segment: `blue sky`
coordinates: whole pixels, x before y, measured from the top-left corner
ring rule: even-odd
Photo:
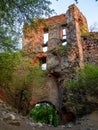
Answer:
[[[74,0],[57,0],[59,1],[54,0],[50,0],[52,3],[51,8],[53,8],[56,12],[58,15],[64,13],[66,13],[67,10],[69,5],[74,4],[76,4],[76,6],[77,6],[87,19],[88,24],[89,28],[92,24],[93,26],[95,22],[96,23],[98,24],[98,2],[95,2],[95,0],[79,0],[79,2],[77,5],[75,2]]]

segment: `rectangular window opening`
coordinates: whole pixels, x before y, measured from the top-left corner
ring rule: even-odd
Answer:
[[[62,32],[63,30],[63,35],[66,35],[66,29],[64,27],[63,29]]]
[[[46,64],[45,62],[44,64],[42,64],[41,68],[42,66],[42,70],[46,70],[47,65]]]
[[[48,41],[48,32],[46,33],[44,33],[44,38],[43,41],[45,45]]]
[[[62,28],[62,39],[66,39],[66,28]]]

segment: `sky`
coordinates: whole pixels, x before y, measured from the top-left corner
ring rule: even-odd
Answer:
[[[70,4],[75,4],[83,14],[86,18],[88,23],[89,29],[92,25],[93,27],[95,23],[96,27],[98,27],[98,2],[97,2],[94,0],[77,0],[79,1],[77,5],[74,0],[57,0],[59,1],[54,0],[50,0],[52,3],[51,8],[53,8],[57,14],[58,15],[64,13],[66,13],[67,9],[68,11],[68,6],[72,5]]]

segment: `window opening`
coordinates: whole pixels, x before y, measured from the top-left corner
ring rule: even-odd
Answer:
[[[62,39],[66,39],[66,29],[64,27],[62,30]]]
[[[46,70],[47,65],[46,64],[45,62],[44,64],[42,64],[41,68],[42,66],[42,70]]]
[[[44,43],[45,45],[48,41],[48,33],[44,33]]]
[[[63,35],[66,35],[66,30],[67,29],[63,28]]]
[[[62,43],[62,46],[64,46],[68,43],[66,41]]]

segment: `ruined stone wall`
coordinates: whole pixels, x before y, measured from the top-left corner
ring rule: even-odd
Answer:
[[[33,87],[32,92],[31,105],[33,105],[39,102],[44,102],[42,101],[50,102],[55,106],[57,110],[62,109],[63,106],[66,101],[65,97],[64,96],[65,87],[63,83],[65,80],[74,78],[75,76],[75,72],[78,67],[83,67],[84,63],[88,63],[98,64],[98,40],[93,40],[89,38],[81,37],[81,34],[86,33],[88,33],[88,27],[86,19],[83,15],[75,5],[71,5],[67,11],[66,14],[55,16],[45,20],[44,24],[42,24],[38,27],[37,31],[31,29],[25,28],[24,38],[23,43],[23,47],[25,50],[30,52],[29,56],[32,60],[32,64],[34,64],[44,60],[46,60],[47,70],[47,79],[46,83],[43,87],[37,88],[38,87]],[[48,40],[46,44],[44,44],[44,33],[48,33]],[[43,52],[43,46],[47,46],[47,52]],[[65,31],[64,33],[62,32]]]
[[[81,31],[80,33],[81,27],[85,26],[85,32],[89,31],[88,30],[86,19],[83,15],[75,5],[71,5],[66,13],[66,15],[64,14],[52,17],[48,19],[46,19],[44,24],[38,27],[37,31],[36,31],[32,29],[31,30],[25,27],[24,40],[23,44],[23,48],[26,48],[29,52],[40,53],[43,55],[45,54],[47,66],[47,69],[55,68],[54,72],[55,71],[59,71],[64,70],[66,69],[68,72],[68,69],[73,68],[74,71],[74,67],[83,65],[83,52],[81,42]],[[63,42],[65,42],[70,46],[71,44],[71,48],[68,53],[68,50],[67,52],[63,52],[63,55],[61,55],[60,50],[62,47]],[[47,45],[44,45],[43,40],[43,36],[45,32],[45,30],[46,26],[48,29],[47,31],[48,35],[48,41]],[[47,46],[48,50],[46,53],[42,54],[43,52],[42,53],[43,46]],[[63,39],[63,29],[67,30],[66,31],[66,37],[67,38]],[[40,60],[36,58],[41,57],[40,54],[38,54],[35,59],[38,60]],[[63,46],[64,47],[66,51],[66,46]],[[64,51],[64,48],[63,50]]]
[[[86,33],[88,32],[88,28],[86,19],[83,15],[75,5],[71,5],[66,13],[66,18],[64,22],[59,24],[56,23],[50,27],[49,32],[48,50],[49,52],[47,54],[47,69],[52,70],[52,74],[53,72],[57,72],[60,73],[63,77],[63,74],[69,78],[73,78],[74,77],[74,73],[77,67],[82,67],[84,63],[83,58],[83,51],[81,39],[81,28],[84,27],[84,34],[86,31]],[[63,34],[62,32],[65,27],[66,33],[66,37],[67,38],[63,39]],[[63,42],[66,42],[66,45],[63,45]]]
[[[40,64],[39,63],[39,62],[46,58],[47,69],[49,64],[53,66],[55,63],[59,64],[56,59],[54,61],[54,54],[51,59],[50,57],[49,59],[49,54],[52,54],[51,51],[54,48],[59,45],[60,37],[62,36],[61,27],[60,25],[65,22],[66,19],[64,14],[50,18],[46,20],[45,19],[44,27],[43,25],[39,26],[38,32],[34,31],[36,30],[29,29],[29,32],[27,27],[25,30],[23,44],[23,49],[28,52],[28,56],[31,60],[33,66],[36,63]],[[32,95],[30,103],[33,106],[38,103],[41,102],[49,102],[55,106],[58,111],[59,109],[59,91],[56,77],[50,74],[49,73],[49,78],[47,74],[46,78],[47,77],[46,83],[42,87],[40,86],[39,88],[35,86],[32,86]],[[44,32],[45,34],[47,30],[48,32],[48,43],[46,44],[48,48],[48,50],[47,52],[43,52],[42,50],[44,43],[43,38]],[[47,27],[48,29],[48,30],[46,29]]]
[[[83,52],[81,40],[81,28],[84,27],[85,27],[85,28],[84,32],[88,32],[88,27],[86,19],[83,15],[75,5],[71,5],[66,13],[66,17],[67,29],[67,42],[72,44],[73,48],[71,49],[73,50],[71,54],[74,55],[74,61],[73,61],[74,63],[76,59],[76,61],[79,65],[80,67],[83,66]],[[77,51],[76,49],[77,47]]]
[[[92,33],[88,36],[84,36],[82,37],[82,41],[83,51],[84,63],[88,64],[89,62],[89,64],[98,65],[98,33]]]
[[[46,27],[48,29],[48,27],[57,24],[55,23],[59,24],[63,24],[61,23],[65,22],[65,14],[60,14],[62,15],[55,16],[51,18],[43,20],[40,24],[39,22],[39,25],[36,25],[35,23],[36,28],[35,28],[31,25],[25,24],[24,27],[24,31],[23,42],[22,46],[24,47],[22,48],[31,52],[35,52],[37,53],[42,52],[42,48],[44,40],[43,42],[43,36],[46,30],[45,31]],[[53,35],[52,37],[54,37],[55,34],[53,32],[52,36]],[[48,31],[50,32],[51,31],[47,30]],[[51,37],[50,35],[49,37]],[[35,22],[36,24],[36,21]]]
[[[23,49],[28,51],[29,53],[33,52],[37,53],[42,52],[42,48],[43,38],[43,29],[37,28],[39,29],[35,30],[33,28],[32,29],[30,25],[24,25],[24,29],[23,44]]]

